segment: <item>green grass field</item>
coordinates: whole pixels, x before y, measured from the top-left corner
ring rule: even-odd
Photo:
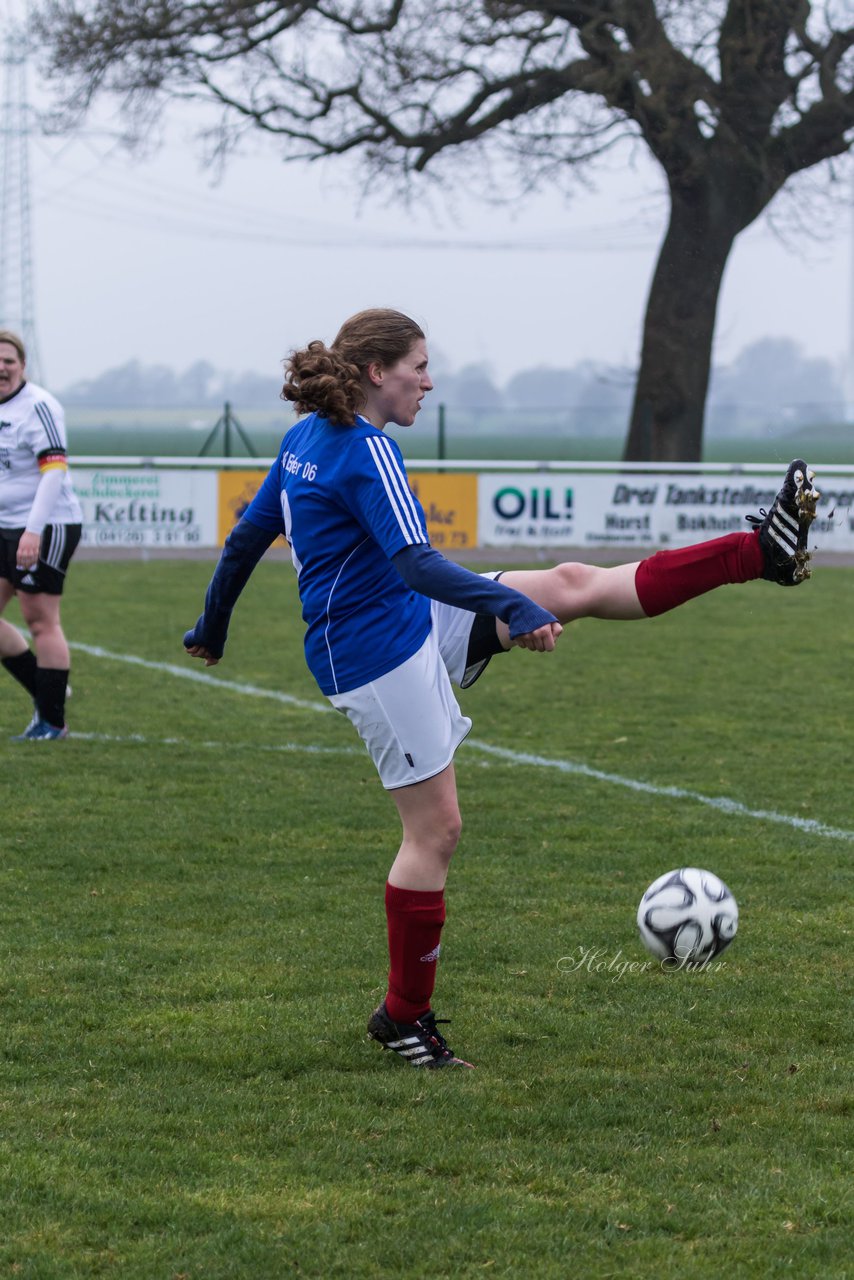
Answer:
[[[824,569],[795,593],[761,583],[724,589],[654,622],[570,626],[554,656],[510,653],[461,699],[475,727],[457,759],[465,832],[451,878],[436,1013],[452,1018],[450,1044],[479,1065],[476,1072],[414,1072],[364,1038],[364,1021],[385,987],[383,883],[398,838],[393,807],[345,720],[326,709],[303,665],[298,611],[289,567],[263,562],[236,612],[226,661],[209,674],[182,656],[180,637],[200,611],[209,562],[75,563],[63,611],[74,654],[71,738],[62,744],[7,744],[30,718],[25,695],[0,671],[0,722],[5,804],[0,871],[0,1277],[153,1280],[277,1280],[281,1277],[653,1277],[852,1277],[852,737],[850,652],[854,643],[854,570]],[[646,962],[633,924],[640,894],[657,874],[684,863],[710,867],[729,883],[742,909],[737,941],[708,972],[669,974]]]

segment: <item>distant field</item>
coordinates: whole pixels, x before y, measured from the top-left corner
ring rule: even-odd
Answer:
[[[287,564],[263,561],[236,611],[225,661],[208,673],[182,655],[180,636],[198,614],[211,565],[184,560],[76,564],[63,607],[74,659],[67,742],[9,744],[31,715],[26,696],[0,671],[0,759],[7,799],[0,870],[0,1275],[35,1280],[404,1280],[412,1276],[554,1280],[706,1280],[710,1277],[854,1280],[854,1163],[852,1159],[852,654],[854,570],[822,570],[795,592],[760,583],[722,589],[652,623],[574,623],[553,655],[503,655],[462,699],[475,729],[457,757],[465,830],[452,873],[436,1006],[454,1047],[478,1064],[474,1073],[417,1073],[365,1040],[365,1018],[385,987],[383,883],[398,838],[394,809],[344,718],[328,710],[304,668],[296,591]],[[736,894],[742,914],[736,942],[708,972],[662,972],[639,946],[634,916],[641,893],[657,874],[687,862],[718,871]]]
[[[569,434],[544,412],[535,415],[477,414],[448,410],[444,454],[450,459],[619,460],[624,437]],[[69,410],[69,446],[74,457],[90,454],[197,456],[216,427],[220,414],[211,410]],[[705,455],[707,461],[784,462],[804,452],[813,463],[854,464],[854,427],[820,424],[798,432],[746,438],[708,438]],[[282,436],[294,419],[284,406],[280,413],[256,410],[236,414],[258,457],[269,461],[276,453]],[[392,429],[406,457],[415,459],[439,457],[439,438],[436,411],[427,409],[412,431]],[[224,451],[224,434],[220,431],[206,451],[209,456],[221,456]],[[232,433],[232,454],[242,456],[246,452],[236,433]]]

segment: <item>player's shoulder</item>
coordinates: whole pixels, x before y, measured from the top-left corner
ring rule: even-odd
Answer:
[[[43,386],[27,379],[22,388],[22,394],[31,400],[42,401],[54,405],[59,406],[59,401],[56,396]]]
[[[311,453],[315,455],[324,454],[328,460],[338,460],[345,469],[363,455],[368,455],[370,450],[364,446],[372,446],[377,441],[388,442],[388,437],[367,420],[357,416],[354,425],[335,424],[317,413],[313,413],[300,420],[284,435],[279,456]]]
[[[357,419],[354,426],[339,429],[345,434],[340,441],[341,471],[372,484],[380,484],[384,487],[388,486],[390,477],[397,477],[399,482],[405,479],[405,466],[397,443],[383,431],[363,419]]]
[[[22,399],[21,404],[35,410],[40,417],[47,416],[55,420],[64,420],[64,412],[58,398],[45,388],[35,383],[27,381],[21,390]]]
[[[326,422],[316,413],[312,413],[299,419],[284,435],[280,449],[280,455],[298,451],[311,442],[320,442],[323,438],[323,428]]]
[[[347,428],[348,431],[355,435],[365,439],[391,440],[384,430],[375,426],[367,419],[357,414],[354,426]]]

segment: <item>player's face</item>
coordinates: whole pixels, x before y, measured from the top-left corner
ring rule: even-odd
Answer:
[[[382,369],[382,383],[378,389],[385,422],[392,422],[402,426],[411,426],[414,422],[424,396],[434,387],[428,371],[428,355],[425,339],[419,339],[405,356],[394,365]]]
[[[24,365],[16,349],[10,342],[0,342],[0,398],[5,398],[15,393],[20,387],[24,380]]]

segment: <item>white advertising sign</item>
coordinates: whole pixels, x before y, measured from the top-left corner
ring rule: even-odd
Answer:
[[[541,547],[577,544],[577,519],[578,476],[567,473],[508,473],[480,474],[478,488],[478,544],[484,546],[527,545]]]
[[[136,547],[218,546],[218,476],[214,470],[92,469],[73,467],[72,474],[74,487],[83,509],[83,529],[81,546]]]
[[[785,469],[779,471],[765,475],[681,475],[617,471],[603,474],[561,472],[480,474],[478,495],[479,517],[478,539],[481,546],[527,545],[533,547],[682,546],[750,528],[744,517],[771,507],[780,486]],[[830,474],[819,482],[823,494],[810,535],[810,548],[828,551],[854,549],[854,479]]]

